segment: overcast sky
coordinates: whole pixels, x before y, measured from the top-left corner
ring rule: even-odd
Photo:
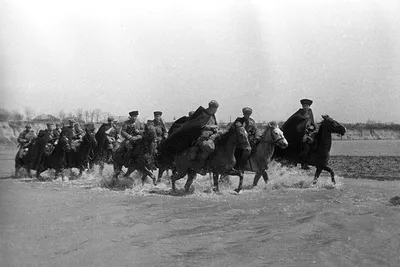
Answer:
[[[242,107],[249,106],[253,108],[253,116],[256,121],[285,120],[300,107],[300,98],[310,98],[314,100],[312,107],[315,115],[327,114],[341,122],[363,122],[370,120],[400,123],[400,0],[373,1],[308,0],[298,1],[187,1],[114,1],[0,0],[0,73],[1,107],[11,110],[30,106],[38,113],[56,113],[61,109],[73,111],[79,108],[88,109],[100,108],[115,115],[125,115],[132,110],[139,110],[141,117],[151,117],[153,110],[162,110],[165,121],[182,116],[213,99],[221,103],[216,118],[226,121],[240,116]]]

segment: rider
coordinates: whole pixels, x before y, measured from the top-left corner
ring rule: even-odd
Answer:
[[[63,127],[61,134],[62,133],[67,137],[69,141],[70,145],[74,143],[75,144],[79,141],[81,141],[84,133],[83,132],[80,128],[79,124],[73,119],[69,119],[69,126]]]
[[[62,124],[60,123],[56,123],[56,127],[53,131],[53,138],[57,138],[61,136],[60,135],[62,130]]]
[[[315,145],[315,138],[317,131],[317,126],[314,120],[314,118],[312,110],[310,107],[312,105],[313,101],[309,99],[303,99],[299,101],[301,102],[302,108],[298,110],[295,114],[299,114],[305,117],[306,120],[305,127],[302,131],[304,134],[302,138],[301,153],[300,152],[301,162],[301,168],[304,169],[309,169],[309,168],[306,163],[308,157],[308,153],[310,152],[312,146]]]
[[[134,146],[137,144],[140,139],[142,139],[142,136],[144,132],[144,127],[137,119],[139,112],[137,111],[131,111],[129,114],[130,117],[129,120],[125,121],[123,125],[122,124],[121,134],[125,139],[122,143],[126,150],[126,153],[129,153],[129,151],[133,151]]]
[[[153,126],[155,127],[156,135],[157,135],[156,139],[157,145],[161,143],[162,141],[168,137],[168,134],[165,126],[161,117],[162,116],[162,112],[160,111],[155,111],[154,114],[154,120],[151,121]]]
[[[25,130],[20,133],[17,139],[17,140],[19,144],[19,149],[17,154],[19,158],[22,158],[25,150],[26,148],[27,150],[32,143],[32,142],[36,137],[36,136],[32,129],[30,124],[28,124],[25,126]]]
[[[248,134],[249,141],[253,150],[254,149],[256,144],[260,138],[260,134],[256,126],[256,125],[255,121],[251,118],[250,117],[252,113],[252,109],[249,107],[245,107],[242,109],[243,117],[238,117],[234,122],[235,125],[238,121],[244,127]],[[247,159],[250,155],[251,151],[249,151],[238,148],[235,152],[235,156],[238,161],[237,163],[237,167],[241,170],[243,170],[246,164]]]
[[[107,123],[102,124],[98,131],[100,133],[104,132],[105,136],[105,143],[101,149],[105,149],[106,147],[107,151],[106,160],[110,163],[112,159],[112,155],[114,147],[114,146],[118,138],[118,132],[114,123],[115,121],[113,117],[109,116],[107,119]]]
[[[208,157],[215,149],[215,145],[214,141],[219,133],[219,129],[215,115],[218,109],[219,105],[217,101],[213,100],[209,102],[207,110],[200,106],[190,118],[189,121],[199,116],[203,116],[208,117],[207,121],[201,128],[200,136],[197,140],[195,144],[191,149],[188,158],[193,161],[195,160],[199,150],[200,150],[198,161],[194,162],[194,169],[200,171],[204,173],[203,169],[205,162]]]

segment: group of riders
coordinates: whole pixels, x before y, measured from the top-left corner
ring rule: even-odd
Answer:
[[[117,127],[117,121],[111,116],[107,118],[107,123],[102,124],[96,133],[94,123],[86,124],[83,129],[76,120],[70,119],[69,125],[64,126],[60,123],[55,123],[55,129],[53,123],[47,123],[47,128],[39,131],[36,135],[29,124],[25,126],[25,131],[21,132],[18,138],[19,147],[17,158],[22,158],[27,152],[39,139],[43,145],[41,149],[35,156],[35,160],[39,165],[43,156],[49,156],[61,137],[66,138],[73,151],[77,149],[85,135],[95,135],[97,146],[94,156],[108,163],[113,163],[113,154],[119,146],[124,148],[125,157],[130,157],[133,150],[142,139],[145,132],[145,127],[152,126],[155,131],[154,141],[157,152],[172,158],[184,150],[189,149],[188,159],[192,161],[194,170],[200,173],[205,173],[205,164],[209,156],[215,149],[214,141],[222,132],[217,122],[216,115],[219,105],[217,101],[213,100],[208,103],[207,109],[201,106],[196,110],[189,112],[188,116],[182,117],[173,122],[168,132],[164,124],[161,111],[154,111],[154,119],[148,121],[144,124],[138,120],[139,111],[129,111],[129,119],[123,123],[122,127]],[[309,153],[315,145],[315,136],[318,131],[311,108],[312,100],[303,98],[300,102],[302,107],[290,117],[299,116],[304,117],[306,122],[299,131],[303,134],[300,157],[303,169],[308,169],[306,162]],[[247,132],[252,150],[261,139],[261,134],[252,118],[252,109],[245,106],[242,110],[243,116],[236,119],[233,124],[243,126]],[[251,152],[246,150],[238,150],[235,154],[237,163],[236,168],[242,170]]]

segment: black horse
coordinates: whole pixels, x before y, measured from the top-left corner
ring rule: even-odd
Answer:
[[[93,170],[93,164],[94,152],[97,146],[97,141],[93,132],[87,131],[86,130],[86,134],[82,138],[80,145],[75,149],[77,150],[72,150],[67,153],[67,168],[75,168],[79,169],[79,175],[80,177],[85,169]]]
[[[318,132],[316,136],[316,145],[314,149],[310,151],[309,156],[306,163],[317,168],[314,177],[313,184],[315,184],[323,169],[331,174],[331,181],[335,184],[334,172],[328,165],[330,151],[332,143],[331,133],[336,133],[342,135],[346,133],[346,128],[336,121],[331,118],[327,115],[322,116],[323,120],[320,124]],[[296,164],[301,162],[300,154],[301,150],[301,137],[296,130],[300,128],[303,121],[298,121],[285,128],[283,127],[284,134],[288,141],[289,145],[286,149],[280,149],[278,146],[275,151],[274,156],[278,161],[286,160],[290,164]],[[289,128],[292,131],[288,131]]]
[[[117,148],[113,154],[114,168],[114,173],[112,183],[112,185],[118,181],[118,177],[122,170],[123,165],[128,169],[124,176],[125,178],[129,178],[129,176],[133,171],[138,170],[142,175],[142,184],[148,175],[153,181],[153,184],[156,185],[156,179],[152,171],[156,169],[155,161],[156,153],[156,132],[155,127],[151,124],[146,124],[143,136],[134,147],[132,151],[127,152],[125,147],[121,146]]]
[[[66,154],[71,151],[71,147],[68,141],[68,139],[65,135],[61,135],[58,140],[53,150],[50,155],[43,155],[39,162],[33,166],[36,171],[36,177],[40,180],[40,174],[48,169],[55,169],[55,179],[58,175],[60,172],[63,180],[64,180],[64,174],[63,170],[67,165],[66,158]]]

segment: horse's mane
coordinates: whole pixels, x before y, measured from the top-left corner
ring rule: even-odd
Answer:
[[[233,125],[229,127],[227,131],[217,136],[215,140],[215,144],[219,146],[223,146],[226,145],[231,135],[236,129],[237,126]]]

